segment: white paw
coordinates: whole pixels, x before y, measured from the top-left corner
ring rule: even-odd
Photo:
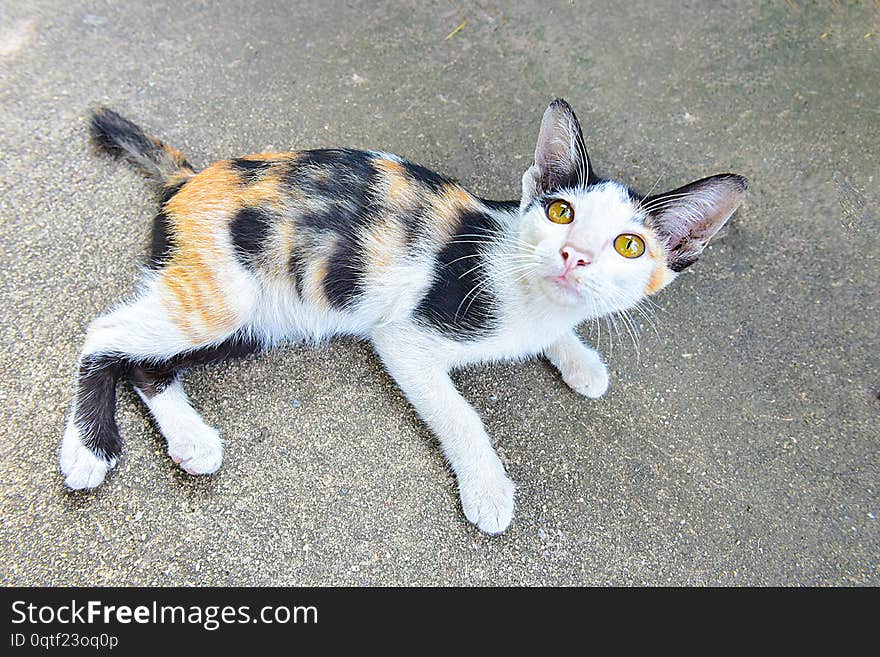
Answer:
[[[183,470],[192,475],[211,474],[217,471],[222,463],[223,455],[223,443],[217,431],[205,423],[199,415],[190,405],[179,380],[176,380],[161,393],[151,397],[136,388],[137,392],[148,406],[168,444],[168,454]]]
[[[82,444],[79,431],[71,418],[68,423],[64,433],[60,454],[60,469],[65,478],[64,482],[67,487],[74,490],[88,489],[96,487],[103,481],[108,470],[114,466],[116,461],[109,463],[98,457],[89,449]]]
[[[607,367],[595,353],[588,352],[566,362],[562,370],[564,382],[574,391],[589,398],[598,398],[605,394],[609,385],[609,377]]]
[[[507,529],[511,522],[514,510],[514,496],[515,486],[511,480],[507,477],[499,462],[498,467],[491,475],[485,475],[459,480],[459,489],[463,510],[467,519],[485,533],[493,535],[502,533]]]
[[[176,426],[174,436],[166,436],[168,440],[168,454],[183,470],[192,475],[212,474],[218,470],[222,463],[223,457],[223,443],[216,430],[199,421],[186,424],[189,426]]]

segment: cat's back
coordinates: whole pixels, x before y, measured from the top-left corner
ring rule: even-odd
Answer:
[[[378,228],[387,239],[399,223],[400,237],[411,245],[421,237],[443,241],[458,225],[464,213],[486,211],[482,201],[451,179],[393,154],[351,149],[321,149],[301,151],[260,153],[215,162],[195,175],[173,178],[167,182],[161,210],[173,228],[183,231],[185,239],[190,236],[190,223],[201,229],[228,224],[233,242],[245,254],[255,251],[263,240],[270,237],[269,227],[285,224],[302,234],[351,235],[363,229]]]
[[[454,270],[473,267],[465,256],[478,249],[477,240],[461,237],[490,229],[492,212],[482,201],[449,178],[389,153],[348,149],[323,149],[276,153],[260,153],[214,163],[194,176],[170,182],[154,231],[153,261],[160,264],[168,288],[180,290],[179,297],[199,292],[193,280],[215,279],[226,284],[243,277],[259,282],[236,288],[272,290],[275,311],[281,304],[280,297],[337,314],[358,314],[364,326],[374,321],[394,319],[413,313],[433,293],[437,297],[427,310],[445,320],[450,301],[447,289],[436,289],[450,261],[457,260]],[[456,280],[456,288],[471,284],[470,279]]]

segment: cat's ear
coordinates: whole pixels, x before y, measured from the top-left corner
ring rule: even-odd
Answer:
[[[571,107],[563,99],[555,99],[548,107],[543,116],[535,153],[535,164],[529,170],[524,178],[524,196],[547,192],[558,188],[584,186],[591,179],[591,166],[584,143],[580,125]]]
[[[721,229],[743,200],[748,186],[747,178],[733,174],[721,174],[699,180],[666,193],[646,197],[640,205],[648,214],[650,225],[665,243],[669,268],[677,273],[697,260],[711,238]]]

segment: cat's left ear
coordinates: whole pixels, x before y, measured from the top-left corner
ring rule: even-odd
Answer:
[[[748,186],[747,178],[733,174],[720,174],[696,181],[666,193],[647,197],[639,204],[648,214],[648,222],[665,243],[667,254],[667,264],[672,271],[678,272],[688,267],[697,260],[712,237],[721,229],[743,200]]]

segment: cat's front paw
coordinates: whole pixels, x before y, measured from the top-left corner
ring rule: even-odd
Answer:
[[[464,513],[467,519],[485,533],[492,535],[500,534],[506,530],[512,521],[514,509],[514,497],[515,485],[506,475],[499,464],[500,471],[494,472],[490,475],[484,475],[459,482],[460,496]]]
[[[593,399],[598,398],[605,394],[609,386],[609,376],[607,367],[593,351],[576,359],[572,359],[567,362],[562,372],[563,381],[573,390],[579,394]]]

